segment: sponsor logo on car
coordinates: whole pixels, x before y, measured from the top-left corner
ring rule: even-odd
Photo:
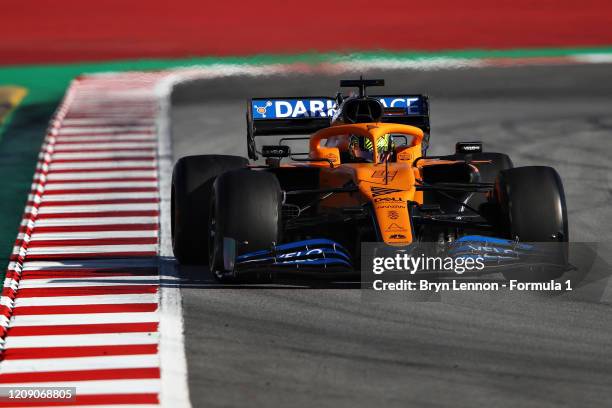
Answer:
[[[300,262],[313,262],[320,258],[323,254],[323,250],[318,248],[303,251],[290,252],[278,255],[278,257],[281,261],[278,263],[292,263],[296,261],[292,258],[300,258],[301,256]],[[313,258],[302,258],[308,256],[316,256]]]
[[[398,224],[396,223],[391,223],[391,225],[385,230],[388,231],[406,231],[406,228],[404,228]]]
[[[321,118],[332,117],[335,112],[336,103],[334,99],[323,99],[306,98],[302,99],[271,99],[266,101],[263,106],[264,100],[256,100],[252,101],[252,111],[254,119],[280,119]]]
[[[397,170],[388,172],[384,170],[374,170],[371,176],[371,178],[376,178],[383,179],[386,177],[388,181],[392,181],[394,179],[398,172]]]
[[[251,108],[254,119],[309,118],[329,118],[333,117],[337,110],[336,101],[334,98],[320,98],[304,97],[306,98],[261,99],[253,100]],[[386,97],[380,97],[379,100],[383,108],[392,108],[394,109],[385,114],[390,116],[415,115],[422,114],[423,109],[420,97],[396,96],[390,96]]]
[[[405,235],[401,234],[394,234],[390,236],[390,239],[406,239],[407,237]]]
[[[404,200],[400,197],[383,197],[379,198],[374,198],[374,202],[376,203],[381,202],[404,202]]]
[[[396,193],[400,192],[403,190],[388,188],[378,187],[372,186],[371,188],[372,196],[374,197]]]
[[[409,153],[402,152],[404,153],[400,153],[397,158],[401,161],[408,161],[412,160],[412,155]]]
[[[461,147],[463,150],[467,150],[471,151],[480,150],[480,146],[474,145],[465,145]]]
[[[271,101],[267,101],[263,106],[258,106],[258,105],[254,103],[253,106],[256,112],[264,118],[266,118],[267,110],[267,108],[271,107],[273,105]]]
[[[385,108],[403,108],[403,114],[420,114],[420,107],[418,103],[421,99],[417,97],[401,97],[399,96],[395,97],[384,97],[379,99],[384,109]],[[391,115],[398,115],[400,109],[394,110],[388,113]]]

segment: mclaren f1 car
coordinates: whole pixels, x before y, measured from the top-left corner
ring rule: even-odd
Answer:
[[[377,242],[389,248],[404,247],[428,241],[442,250],[460,251],[469,243],[479,243],[482,252],[511,251],[520,243],[539,242],[560,243],[555,263],[565,263],[568,257],[563,244],[568,241],[568,223],[562,182],[554,168],[542,166],[515,167],[507,154],[483,151],[482,142],[457,142],[453,155],[427,156],[430,138],[429,101],[425,95],[368,95],[368,87],[384,85],[384,80],[341,80],[340,88],[356,88],[349,97],[340,92],[334,97],[253,98],[247,101],[246,138],[249,158],[224,155],[203,155],[183,157],[175,164],[172,185],[172,239],[174,253],[179,262],[207,264],[219,279],[234,279],[248,273],[268,274],[291,271],[351,272],[359,269],[362,242]],[[295,143],[307,144],[308,150],[295,151]],[[271,141],[258,146],[261,137]]]

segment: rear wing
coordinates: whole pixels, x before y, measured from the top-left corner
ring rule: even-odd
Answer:
[[[300,135],[311,134],[319,130],[330,126],[338,108],[336,98],[321,96],[314,96],[310,97],[288,97],[254,98],[247,101],[247,139],[249,158],[257,159],[255,137],[260,136],[283,135]],[[428,97],[424,95],[372,95],[369,97],[378,99],[383,107],[384,112],[382,121],[410,125],[419,127],[428,135],[430,130],[429,119],[429,106]]]
[[[272,135],[307,134],[328,126],[336,108],[336,102],[334,98],[326,97],[297,97],[293,98],[254,98],[248,101],[247,110],[247,120],[253,125],[253,136]]]
[[[403,124],[414,126],[419,128],[428,135],[430,133],[429,110],[429,98],[425,95],[372,95],[371,97],[379,100],[383,106],[383,122]]]
[[[255,141],[255,136],[286,135],[299,135],[310,134],[329,126],[336,109],[336,102],[334,98],[324,96],[320,97],[288,97],[254,98],[247,101],[247,112],[246,116],[247,126],[247,144],[249,158],[254,160],[258,159]]]

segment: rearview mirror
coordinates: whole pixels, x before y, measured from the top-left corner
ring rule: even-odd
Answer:
[[[263,145],[262,148],[261,155],[266,158],[282,158],[289,157],[291,154],[290,147],[285,145]]]
[[[473,141],[475,142],[458,142],[456,143],[455,152],[457,154],[480,153],[483,151],[483,146],[482,142],[478,141]]]

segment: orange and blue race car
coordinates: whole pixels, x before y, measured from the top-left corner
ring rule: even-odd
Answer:
[[[235,279],[246,274],[266,275],[294,271],[349,272],[359,269],[363,242],[377,242],[388,248],[407,248],[426,241],[439,250],[459,256],[471,256],[479,252],[494,262],[529,251],[531,243],[568,243],[568,221],[562,182],[554,168],[542,166],[514,167],[509,157],[502,153],[484,152],[481,142],[457,142],[454,153],[446,156],[427,156],[430,136],[429,99],[423,95],[368,95],[368,87],[384,86],[384,80],[341,80],[340,88],[357,88],[349,97],[340,92],[334,97],[291,97],[253,98],[247,102],[247,142],[249,158],[223,155],[200,155],[181,158],[174,167],[172,186],[172,237],[175,256],[182,263],[207,264],[219,279]],[[563,244],[553,263],[567,263],[567,253]],[[273,141],[258,147],[255,140],[259,138]],[[296,152],[294,145],[300,143],[309,147]],[[544,277],[558,277],[557,269]]]

